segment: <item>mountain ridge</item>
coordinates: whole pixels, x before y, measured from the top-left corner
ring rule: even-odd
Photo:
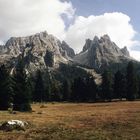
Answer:
[[[24,37],[11,37],[1,49],[0,57],[1,59],[0,63],[8,63],[10,62],[11,67],[14,67],[16,64],[20,55],[22,55],[24,59],[26,62],[25,67],[31,71],[35,69],[45,69],[47,66],[45,58],[47,58],[46,54],[49,52],[50,54],[48,55],[52,55],[53,62],[52,67],[56,67],[60,64],[58,63],[68,63],[68,61],[73,58],[75,54],[73,50],[68,46],[66,42],[62,41],[62,42],[52,35],[48,34],[45,30],[45,32],[43,32],[28,36]],[[9,61],[12,60],[12,62]]]
[[[105,69],[106,66],[107,68],[110,64],[115,63],[122,63],[130,61],[134,61],[134,60],[130,55],[128,49],[127,51],[127,47],[125,47],[121,49],[113,42],[111,40],[109,36],[107,35],[105,35],[100,38],[99,39],[96,35],[93,40],[89,39],[87,39],[82,51],[74,57],[73,61],[79,64],[87,66],[91,68],[93,68],[97,70],[101,69]]]

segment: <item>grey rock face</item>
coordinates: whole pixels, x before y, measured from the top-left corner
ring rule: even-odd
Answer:
[[[63,40],[60,46],[60,51],[62,55],[63,53],[63,56],[67,58],[67,57],[72,58],[75,56],[75,53],[73,49],[69,47],[69,45],[64,41]]]
[[[53,59],[52,65],[53,63],[52,67],[56,67],[59,66],[59,63],[67,63],[69,59],[75,55],[73,52],[74,52],[67,44],[63,42],[61,43],[58,39],[51,35],[50,35],[46,32],[42,32],[37,34],[25,37],[13,37],[9,39],[5,45],[5,46],[0,47],[0,63],[10,63],[10,64],[13,68],[16,64],[19,57],[22,56],[24,60],[25,64],[25,69],[26,67],[29,71],[33,71],[37,69],[41,68],[41,69],[46,67],[46,61],[45,59],[49,57],[46,57],[46,52],[50,52],[52,55],[52,61]],[[65,52],[65,56],[64,54]]]
[[[130,57],[130,55],[129,50],[128,52],[126,45],[125,47],[121,49],[121,52],[126,56]]]
[[[99,39],[96,35],[95,38],[93,40],[87,39],[82,52],[74,57],[74,62],[87,66],[93,68],[97,69],[101,69],[106,67],[113,63],[122,63],[126,61],[128,61],[132,59],[130,56],[128,51],[126,47],[122,49],[119,48],[115,43],[111,41],[109,36],[108,35],[105,35]]]

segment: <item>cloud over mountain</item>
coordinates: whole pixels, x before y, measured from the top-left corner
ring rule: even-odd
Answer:
[[[108,34],[115,43],[120,47],[128,46],[129,48],[133,46],[138,43],[138,42],[134,40],[134,35],[135,37],[136,32],[130,22],[130,17],[122,13],[115,12],[113,13],[106,13],[102,15],[96,16],[92,15],[88,17],[78,16],[76,17],[75,22],[73,25],[71,25],[67,33],[66,40],[78,53],[81,49],[81,46],[83,46],[85,42],[85,38],[86,40],[88,38],[93,39],[94,35],[101,36],[105,34]]]
[[[69,18],[71,18],[74,13],[74,9],[72,8],[72,4],[69,2],[63,2],[59,0],[10,0],[0,0],[0,40],[4,41],[5,40],[12,36],[23,36],[32,34],[46,30],[50,33],[60,38],[64,38],[65,33],[65,25],[61,15],[64,14]]]

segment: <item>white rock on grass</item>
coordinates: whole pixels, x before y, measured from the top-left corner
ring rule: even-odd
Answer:
[[[29,123],[18,120],[13,120],[6,122],[10,125],[18,125],[24,127],[25,125],[29,125],[27,124]]]
[[[11,131],[15,130],[20,131],[21,130],[25,130],[25,129],[29,124],[26,122],[18,120],[11,120],[9,121],[3,122],[0,127],[0,130],[7,131]]]

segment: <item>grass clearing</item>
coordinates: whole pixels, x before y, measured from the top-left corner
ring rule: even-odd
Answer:
[[[17,114],[10,114],[6,111],[0,111],[0,122],[13,119],[17,119],[30,122],[33,125],[25,131],[20,131],[6,132],[0,131],[0,140],[58,140],[140,140],[140,104],[139,100],[134,102],[122,102],[100,103],[96,103],[92,104],[88,103],[87,104],[81,103],[75,104],[77,103],[50,103],[42,105],[42,104],[32,104],[33,113],[23,113],[17,112]]]

